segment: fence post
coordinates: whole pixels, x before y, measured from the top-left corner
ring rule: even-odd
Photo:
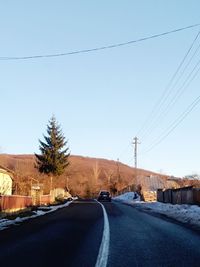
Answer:
[[[182,196],[182,189],[180,189],[180,197],[181,205],[183,201],[181,200],[183,199]]]
[[[173,198],[172,189],[170,190],[171,196],[171,204],[173,204]]]

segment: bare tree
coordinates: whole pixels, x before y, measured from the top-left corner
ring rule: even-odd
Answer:
[[[99,166],[99,165],[98,161],[96,161],[94,166],[93,167],[93,174],[96,184],[97,184],[101,170]]]
[[[112,170],[104,170],[105,178],[106,176],[107,180],[108,186],[110,186],[111,180],[112,176],[113,178],[114,171]]]

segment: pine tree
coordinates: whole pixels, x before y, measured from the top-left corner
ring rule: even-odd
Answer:
[[[47,136],[44,135],[45,142],[39,140],[40,145],[39,148],[41,152],[41,154],[35,154],[36,158],[36,167],[38,168],[39,172],[54,176],[58,176],[64,173],[65,168],[69,165],[69,160],[68,158],[70,154],[69,151],[68,153],[69,149],[70,148],[66,147],[67,143],[60,127],[57,122],[55,117],[53,115],[49,122],[49,125],[47,125]]]

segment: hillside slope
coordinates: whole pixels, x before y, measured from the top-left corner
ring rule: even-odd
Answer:
[[[59,186],[68,188],[74,193],[82,195],[89,194],[97,192],[101,189],[110,189],[110,187],[115,187],[118,191],[129,185],[136,183],[136,169],[119,162],[111,160],[70,155],[70,165],[62,176],[53,179],[54,186]],[[44,184],[44,191],[48,194],[50,186],[49,177],[39,174],[35,166],[35,159],[34,155],[18,155],[0,154],[0,165],[7,167],[15,173],[15,190],[19,193],[26,193],[27,195],[30,188],[31,180],[40,182]],[[161,179],[166,180],[168,176],[164,176],[142,169],[137,169],[137,177],[143,178],[141,177],[154,176],[159,176]]]

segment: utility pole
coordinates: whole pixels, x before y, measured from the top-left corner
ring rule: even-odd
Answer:
[[[120,178],[119,162],[119,158],[117,158],[117,172],[118,182]]]
[[[138,185],[138,181],[137,166],[137,148],[138,144],[140,144],[137,137],[134,137],[133,140],[132,144],[134,145],[134,157],[135,163],[134,161],[135,169],[135,184]]]
[[[134,137],[133,140],[132,144],[134,145],[134,163],[136,170],[137,168],[137,147],[139,143],[140,145],[140,143],[137,137]]]
[[[119,158],[117,158],[117,194],[119,192],[119,188],[120,176],[119,162]]]

